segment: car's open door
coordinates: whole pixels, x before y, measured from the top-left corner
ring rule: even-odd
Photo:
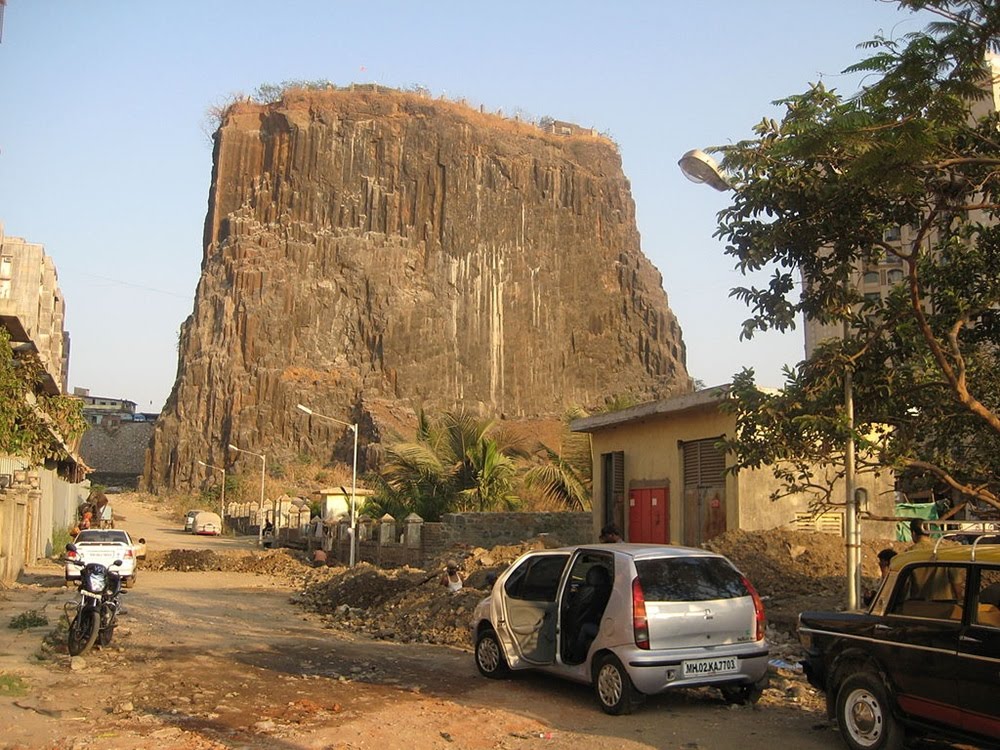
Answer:
[[[542,552],[528,556],[504,581],[502,597],[503,618],[498,624],[504,629],[503,637],[515,646],[516,658],[532,665],[546,665],[554,663],[556,650],[556,619],[557,611],[556,594],[570,554],[563,552]]]

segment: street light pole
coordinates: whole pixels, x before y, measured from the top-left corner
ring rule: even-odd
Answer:
[[[222,528],[220,528],[220,533],[224,531],[225,517],[225,498],[226,472],[225,468],[211,465],[199,460],[198,462],[201,466],[222,472],[222,478],[220,504],[220,520]]]
[[[264,454],[259,454],[239,448],[232,444],[228,444],[228,448],[237,452],[249,454],[261,459],[262,463],[260,485],[260,499],[259,508],[260,516],[258,519],[258,547],[262,546],[263,541],[264,501],[264,493],[265,475],[266,459]]]
[[[352,486],[350,508],[349,541],[350,548],[349,553],[349,566],[354,567],[356,560],[356,488],[358,444],[358,423],[348,423],[332,417],[314,412],[312,409],[301,404],[297,404],[297,408],[308,415],[323,419],[348,427],[353,433],[353,455]]]
[[[845,445],[845,488],[846,494],[845,517],[845,527],[847,562],[848,596],[848,610],[858,609],[861,602],[860,557],[861,538],[857,499],[855,494],[856,474],[856,463],[854,433],[853,372],[850,362],[844,365],[844,404],[848,435]],[[843,338],[846,345],[849,334],[849,321],[845,318],[843,325]]]
[[[854,430],[853,375],[850,363],[844,363],[844,403],[848,434],[845,444],[844,471],[845,493],[845,542],[847,569],[848,609],[857,609],[861,598],[860,557],[861,539],[857,499],[854,492],[856,480]],[[709,185],[716,190],[722,192],[737,188],[712,157],[695,148],[685,153],[678,162],[681,171],[690,181]],[[849,336],[849,321],[845,318],[843,336],[845,343]],[[849,280],[844,283],[846,291]]]

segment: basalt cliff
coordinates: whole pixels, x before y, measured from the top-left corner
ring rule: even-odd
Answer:
[[[181,329],[177,379],[147,450],[145,482],[150,489],[189,488],[206,475],[199,461],[225,466],[228,443],[279,460],[303,454],[350,461],[352,435],[343,426],[296,411],[299,403],[342,421],[359,424],[363,449],[420,407],[431,413],[459,409],[511,420],[560,415],[569,406],[595,407],[616,395],[648,400],[691,389],[680,328],[667,303],[660,275],[641,252],[633,202],[616,147],[609,140],[561,123],[547,130],[451,103],[399,92],[332,90],[290,92],[277,104],[238,103],[228,109],[217,132],[201,273],[193,311]]]

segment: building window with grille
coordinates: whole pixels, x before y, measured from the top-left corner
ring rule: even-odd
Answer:
[[[602,467],[604,516],[602,521],[602,525],[614,523],[622,530],[624,527],[625,488],[624,465],[624,451],[616,451],[602,454],[601,459]]]
[[[887,272],[887,282],[891,285],[897,284],[901,282],[903,278],[903,272],[898,269],[892,269]]]
[[[863,283],[867,285],[878,285],[880,282],[880,277],[878,271],[868,271],[863,276]]]

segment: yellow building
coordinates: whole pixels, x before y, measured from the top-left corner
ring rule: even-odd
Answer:
[[[735,462],[716,445],[720,439],[735,432],[735,416],[723,412],[719,406],[729,393],[729,386],[720,386],[688,394],[572,421],[571,430],[591,435],[594,529],[595,539],[601,526],[613,522],[623,530],[625,541],[698,545],[730,529],[761,530],[779,527],[822,531],[843,535],[843,483],[835,484],[833,498],[842,504],[817,516],[809,511],[809,497],[804,494],[771,500],[771,493],[780,486],[769,468],[732,473],[725,470]],[[872,515],[892,516],[895,502],[891,471],[878,476],[860,474],[855,485],[867,491]],[[862,536],[889,538],[893,530],[891,524],[862,521]]]

